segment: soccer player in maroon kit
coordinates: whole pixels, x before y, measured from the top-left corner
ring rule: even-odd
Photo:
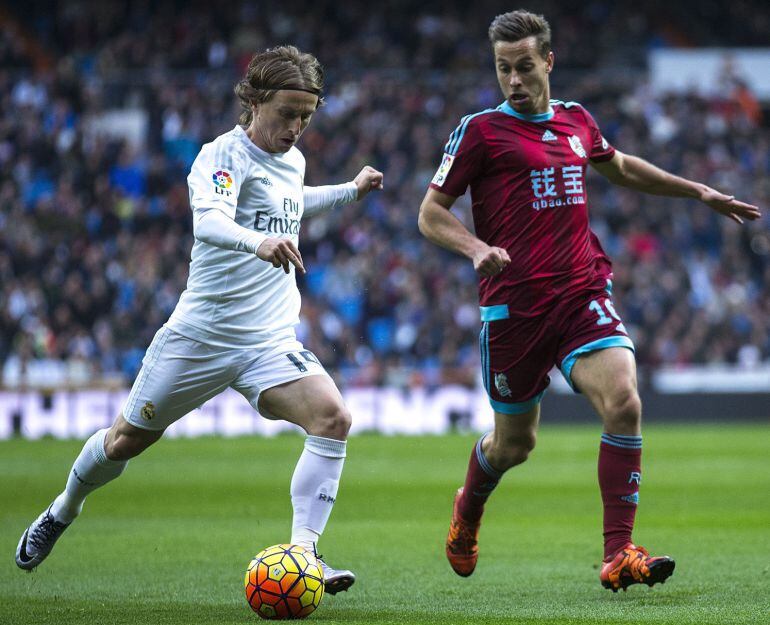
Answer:
[[[675,561],[667,556],[654,557],[631,540],[641,478],[641,404],[637,391],[634,347],[611,301],[611,264],[589,226],[585,174],[588,163],[615,184],[658,195],[695,198],[737,222],[760,217],[758,209],[699,183],[669,174],[639,158],[621,153],[606,142],[592,116],[579,104],[550,99],[549,76],[554,64],[549,25],[544,17],[520,10],[497,16],[489,28],[499,85],[506,99],[500,106],[464,117],[447,142],[442,162],[420,207],[419,229],[432,242],[470,258],[480,276],[482,378],[494,411],[494,430],[480,438],[472,451],[464,486],[457,491],[445,553],[458,575],[469,576],[476,566],[479,525],[486,500],[506,470],[525,461],[535,444],[542,397],[549,382],[548,372],[555,363],[573,388],[586,395],[604,423],[597,466],[604,509],[604,557],[600,575],[602,585],[615,591],[633,584],[662,582],[673,573]],[[470,185],[475,236],[448,210]]]

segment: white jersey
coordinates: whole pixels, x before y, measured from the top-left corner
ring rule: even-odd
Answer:
[[[210,345],[232,348],[246,348],[276,343],[294,336],[294,326],[299,322],[300,296],[296,283],[294,266],[290,265],[290,274],[250,253],[217,247],[196,239],[193,246],[187,287],[166,325],[180,334]],[[219,209],[239,225],[273,238],[288,238],[297,246],[301,219],[304,211],[303,188],[306,160],[295,146],[285,153],[272,154],[262,150],[251,141],[241,126],[237,127],[204,145],[194,162],[188,178],[190,202],[194,216],[212,209]]]

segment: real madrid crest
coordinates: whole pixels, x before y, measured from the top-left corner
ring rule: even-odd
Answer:
[[[140,412],[142,418],[146,420],[152,420],[155,416],[155,408],[152,402],[148,401],[142,408]]]

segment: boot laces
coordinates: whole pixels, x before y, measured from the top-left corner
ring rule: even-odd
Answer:
[[[453,550],[465,552],[471,550],[477,545],[477,541],[475,529],[460,520],[453,520],[450,526],[450,536],[449,541]]]
[[[48,511],[43,518],[32,530],[28,535],[28,543],[35,547],[39,551],[49,548],[58,538],[67,526],[67,524],[57,522]]]

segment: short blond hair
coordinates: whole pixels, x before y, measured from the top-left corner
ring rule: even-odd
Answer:
[[[549,23],[544,16],[532,13],[522,9],[499,15],[492,21],[488,31],[489,38],[493,46],[497,41],[514,42],[533,36],[536,38],[541,56],[545,58],[551,50],[551,31]]]

